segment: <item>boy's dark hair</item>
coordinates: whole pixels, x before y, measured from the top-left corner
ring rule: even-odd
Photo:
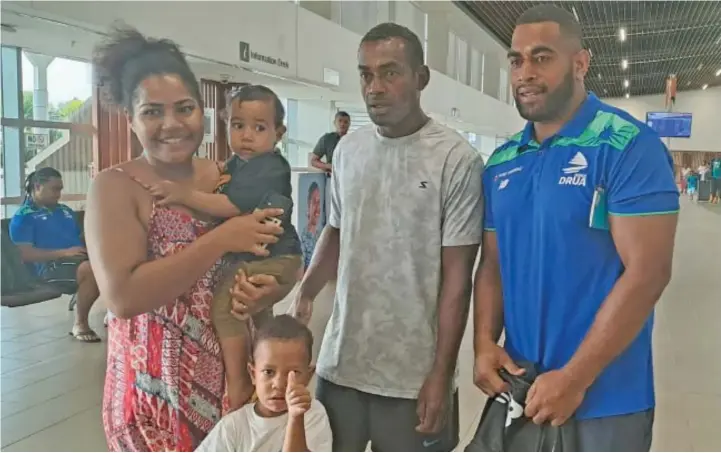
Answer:
[[[43,185],[53,178],[58,178],[62,179],[61,173],[57,170],[51,167],[45,167],[31,173],[26,177],[25,186],[26,193],[25,196],[26,201],[32,197],[32,193],[35,187]]]
[[[375,42],[382,41],[394,38],[402,39],[406,43],[407,56],[409,64],[415,69],[424,65],[424,49],[417,35],[412,31],[406,27],[392,22],[388,22],[377,25],[367,32],[361,41],[361,45],[370,42]]]
[[[259,325],[253,336],[252,347],[250,356],[252,361],[253,354],[258,345],[263,341],[268,340],[301,340],[306,343],[309,363],[312,358],[313,338],[312,334],[308,327],[290,315],[285,314],[283,315],[274,316]]]
[[[346,118],[350,119],[350,115],[345,111],[338,111],[335,115],[334,119],[341,118]]]
[[[228,120],[231,114],[231,104],[235,101],[243,102],[246,101],[255,101],[272,102],[275,110],[274,118],[275,126],[278,127],[283,126],[285,115],[285,109],[280,99],[275,92],[266,86],[260,85],[245,84],[231,89],[226,95],[226,109],[223,117]]]
[[[92,61],[95,71],[97,83],[102,87],[106,99],[109,103],[125,107],[131,114],[137,86],[146,78],[153,75],[173,74],[180,77],[193,97],[200,103],[202,99],[198,82],[177,44],[167,39],[147,38],[135,29],[124,25],[116,25],[107,39],[95,47]]]
[[[552,22],[558,24],[562,35],[574,39],[578,40],[579,44],[583,41],[583,34],[581,26],[572,13],[561,7],[551,4],[542,4],[531,8],[522,13],[516,20],[516,26],[530,24],[545,22]]]

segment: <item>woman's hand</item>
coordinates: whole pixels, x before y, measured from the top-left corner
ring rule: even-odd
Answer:
[[[236,285],[231,289],[232,303],[231,313],[239,320],[244,321],[266,309],[283,297],[280,293],[281,287],[274,276],[260,274],[247,277],[245,273],[241,270],[236,275]]]
[[[224,248],[228,252],[240,253],[247,252],[263,257],[270,255],[265,245],[276,243],[279,235],[283,234],[283,229],[272,222],[266,222],[266,218],[280,217],[283,213],[283,209],[263,209],[250,214],[234,217],[224,222],[223,224],[216,228],[215,233],[218,234]]]

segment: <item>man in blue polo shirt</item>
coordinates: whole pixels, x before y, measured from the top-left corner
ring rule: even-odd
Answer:
[[[497,370],[504,368],[515,375],[523,372],[515,364],[523,360],[536,364],[541,373],[529,391],[524,414],[540,424],[546,421],[558,426],[574,415],[579,424],[579,448],[583,451],[641,451],[650,449],[654,402],[651,339],[654,306],[670,279],[679,200],[670,155],[658,137],[643,124],[624,111],[609,106],[585,90],[584,81],[591,57],[583,48],[581,28],[570,13],[556,6],[542,5],[526,11],[517,21],[509,54],[514,95],[520,115],[529,121],[524,130],[494,152],[484,174],[485,215],[482,262],[476,276],[474,309],[475,383],[491,396],[506,390]],[[496,345],[504,329],[506,339],[503,347]]]
[[[81,235],[81,231],[71,208],[59,202],[63,186],[61,174],[52,167],[44,167],[30,174],[27,179],[25,203],[11,219],[9,230],[11,240],[17,245],[24,261],[33,265],[35,272],[41,279],[54,283],[70,283],[77,287],[76,298],[75,322],[70,334],[79,341],[88,342],[99,342],[100,338],[89,326],[88,316],[92,306],[100,295]]]

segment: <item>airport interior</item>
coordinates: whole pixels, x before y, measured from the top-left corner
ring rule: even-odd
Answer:
[[[278,1],[1,1],[2,141],[0,195],[2,220],[1,399],[1,451],[109,451],[102,408],[109,348],[115,347],[106,323],[126,323],[127,319],[115,319],[100,295],[85,327],[100,339],[90,343],[69,331],[76,319],[78,294],[64,286],[39,296],[6,289],[14,275],[6,261],[15,248],[11,220],[27,210],[26,177],[49,166],[62,175],[61,203],[71,209],[81,230],[94,180],[101,173],[145,155],[124,110],[108,104],[92,65],[93,51],[118,23],[133,27],[146,36],[171,40],[179,46],[198,82],[203,109],[203,138],[195,156],[222,163],[233,156],[222,114],[228,106],[225,95],[246,85],[263,85],[276,92],[285,110],[285,132],[276,148],[290,165],[294,207],[291,221],[300,235],[315,242],[332,221],[331,179],[314,152],[321,137],[335,129],[338,112],[346,112],[351,124],[341,144],[374,126],[361,90],[358,49],[364,34],[379,24],[390,22],[404,26],[419,38],[430,79],[419,100],[423,111],[432,121],[458,133],[482,159],[488,172],[498,161],[494,153],[527,125],[520,115],[512,62],[515,22],[528,9],[545,3],[534,1],[284,0]],[[670,280],[656,305],[652,338],[655,402],[651,451],[721,451],[721,205],[718,201],[721,188],[721,1],[558,1],[549,2],[571,13],[583,31],[583,46],[591,60],[584,87],[604,103],[625,112],[668,148],[680,204]],[[457,359],[458,435],[455,451],[463,451],[474,437],[488,399],[474,382],[474,315],[470,310]],[[333,309],[337,283],[333,278],[316,297],[308,326],[315,339],[312,355],[317,356]],[[289,312],[299,284],[272,308],[276,314]],[[303,250],[306,267],[314,249]]]

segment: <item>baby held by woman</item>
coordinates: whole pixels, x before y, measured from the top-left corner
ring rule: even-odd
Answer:
[[[298,235],[290,221],[293,203],[291,197],[291,166],[275,147],[285,133],[283,105],[275,93],[266,87],[258,85],[247,85],[232,90],[227,97],[225,116],[228,128],[228,142],[233,155],[225,164],[219,185],[214,194],[184,190],[175,183],[165,181],[151,188],[151,193],[159,199],[158,204],[180,204],[218,218],[226,218],[251,213],[258,209],[271,207],[284,209],[281,218],[267,220],[280,223],[284,231],[277,243],[258,246],[266,248],[263,259],[249,253],[237,254],[227,257],[231,262],[216,289],[211,309],[212,320],[220,341],[225,368],[230,409],[235,410],[247,403],[253,394],[254,389],[247,371],[250,330],[258,327],[272,315],[272,308],[260,309],[244,319],[239,319],[231,313],[232,301],[230,292],[238,274],[252,283],[254,275],[272,275],[282,285],[296,280],[301,263],[301,250]]]

